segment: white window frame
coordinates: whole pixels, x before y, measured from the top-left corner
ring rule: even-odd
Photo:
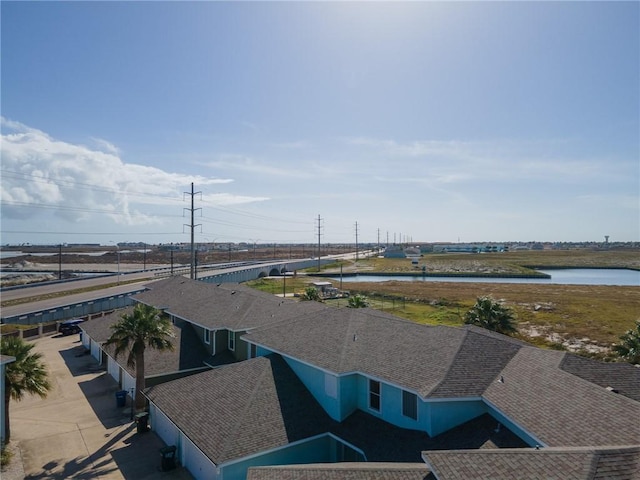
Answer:
[[[232,331],[228,331],[228,349],[231,351],[235,351],[236,341],[236,332]]]
[[[211,332],[209,329],[205,328],[204,331],[204,343],[208,345],[211,343]]]

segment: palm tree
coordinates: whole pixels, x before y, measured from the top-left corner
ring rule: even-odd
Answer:
[[[485,296],[477,298],[475,305],[467,312],[465,322],[467,324],[476,325],[489,330],[504,334],[511,334],[517,331],[514,325],[514,316],[510,309],[495,301],[490,297]]]
[[[633,364],[640,364],[640,320],[637,319],[635,329],[630,329],[620,337],[620,343],[613,346],[613,350],[623,359]]]
[[[364,308],[369,307],[369,303],[367,297],[363,295],[357,294],[348,298],[348,307],[351,308]]]
[[[160,317],[160,311],[151,306],[143,304],[136,304],[131,314],[127,313],[123,314],[120,321],[111,326],[113,332],[109,339],[105,342],[105,346],[115,345],[114,354],[116,358],[124,352],[127,356],[127,366],[135,367],[136,375],[136,383],[135,404],[137,411],[145,408],[145,400],[142,392],[145,387],[145,369],[144,356],[145,348],[148,347],[162,351],[175,349],[171,339],[175,337],[171,324],[167,318]]]
[[[5,365],[5,402],[4,406],[5,424],[4,439],[7,444],[10,440],[10,425],[9,408],[10,398],[18,401],[22,400],[24,394],[37,394],[44,399],[51,388],[46,367],[42,359],[42,354],[37,352],[30,352],[34,348],[34,344],[24,342],[21,338],[2,336],[1,341],[1,354],[14,357],[15,361]]]

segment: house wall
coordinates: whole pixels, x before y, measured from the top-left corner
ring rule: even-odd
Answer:
[[[339,421],[344,420],[341,416],[341,408],[340,404],[339,387],[337,387],[337,392],[335,398],[327,393],[326,376],[325,372],[287,357],[283,357],[288,364],[297,376],[323,408],[332,419]]]
[[[243,335],[247,332],[245,331],[235,331],[235,347],[233,351],[230,350],[230,352],[237,361],[240,361],[248,359],[248,345],[246,341],[240,339]],[[227,343],[224,348],[228,350],[228,339],[231,332],[226,331]]]
[[[216,466],[210,459],[203,454],[189,438],[181,434],[181,440],[182,449],[180,459],[181,459],[181,463],[193,476],[197,480],[215,480],[220,477],[217,473]]]
[[[220,353],[228,350],[228,330],[217,330],[215,336],[215,354]]]
[[[343,461],[365,461],[364,456],[329,434],[298,443],[237,462],[221,466],[221,480],[246,480],[247,468],[255,466],[280,465],[315,463],[331,463]]]
[[[214,355],[214,336],[220,336],[218,331],[218,335],[214,335],[215,331],[211,330],[210,333],[210,344],[205,343],[204,328],[200,326],[195,324],[191,324],[194,330],[200,341],[210,355]],[[216,353],[221,351],[216,348]]]
[[[82,345],[83,345],[85,349],[90,349],[91,347],[91,338],[83,331],[81,334]]]
[[[101,365],[102,362],[102,349],[100,344],[92,340],[90,341],[91,345],[91,356],[97,360]]]
[[[180,451],[180,432],[178,429],[168,418],[154,403],[150,403],[149,406],[149,423],[153,431],[169,446],[176,446]]]
[[[340,376],[334,376],[314,367],[288,357],[283,357],[293,371],[331,418],[341,422],[357,409],[361,410],[398,427],[426,432],[431,436],[435,436],[481,415],[488,411],[486,405],[480,398],[464,400],[454,399],[447,401],[424,400],[417,396],[417,419],[403,415],[403,388],[380,381],[381,394],[379,411],[369,408],[369,377],[357,373]],[[257,347],[258,357],[272,353],[267,348]],[[336,390],[327,384],[332,381],[327,377],[333,377],[337,383]]]
[[[429,401],[423,408],[419,410],[419,419],[423,409],[426,414],[426,416],[430,421],[427,430],[430,436],[435,436],[464,423],[487,412],[486,404],[480,399],[472,400]]]

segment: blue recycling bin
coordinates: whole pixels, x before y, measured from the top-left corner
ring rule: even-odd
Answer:
[[[116,399],[116,403],[117,407],[125,407],[126,403],[127,390],[122,390],[120,391],[115,392]]]

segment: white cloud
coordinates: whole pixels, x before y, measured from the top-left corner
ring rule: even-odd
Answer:
[[[123,162],[115,145],[100,139],[92,139],[101,149],[96,149],[55,139],[43,132],[20,123],[0,117],[3,129],[1,150],[2,158],[1,200],[3,217],[27,220],[43,214],[71,222],[80,222],[106,215],[119,225],[161,224],[171,212],[165,206],[174,205],[178,217],[182,212],[184,193],[192,182],[199,188],[211,185],[226,184],[234,180],[182,174],[169,172],[153,167]],[[221,201],[225,204],[235,204],[264,201],[264,197],[222,194]]]
[[[316,177],[317,173],[317,166],[307,164],[305,166],[290,160],[279,162],[278,166],[274,165],[275,162],[268,162],[245,155],[235,154],[220,154],[217,160],[206,162],[200,162],[201,165],[216,169],[243,172],[259,176],[265,175],[275,177],[284,177],[302,179],[311,179]]]

